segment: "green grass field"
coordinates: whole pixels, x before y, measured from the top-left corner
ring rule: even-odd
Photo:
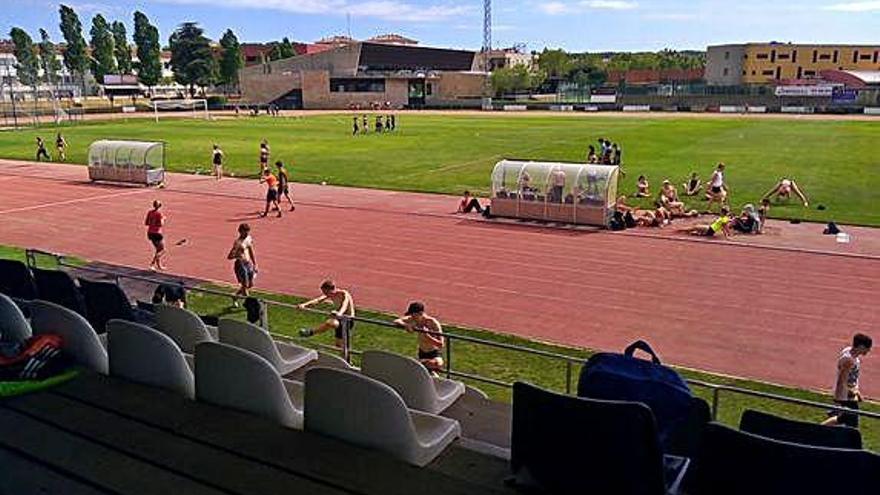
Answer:
[[[457,371],[488,377],[506,382],[524,380],[558,391],[566,391],[566,365],[557,359],[492,347],[452,339],[452,368]],[[817,422],[825,418],[823,410],[727,392],[720,395],[718,420],[736,427],[743,410],[750,408],[804,421]],[[416,337],[403,331],[373,324],[359,322],[353,335],[352,346],[357,351],[369,349],[383,349],[412,356],[416,349]],[[333,335],[325,334],[306,339],[298,337],[299,328],[313,327],[320,323],[323,316],[272,305],[269,310],[269,325],[272,332],[288,336],[300,344],[309,347],[333,345]],[[826,394],[743,379],[730,378],[700,371],[680,369],[681,374],[687,378],[720,385],[726,385],[828,404],[829,398]],[[518,337],[462,327],[444,326],[448,333],[585,359],[591,355],[592,351],[542,343]],[[193,291],[188,298],[188,306],[199,313],[244,320],[244,310],[230,306],[230,298]],[[866,447],[880,451],[880,421],[863,419],[861,429]],[[484,391],[495,400],[510,402],[510,389],[480,382],[466,381]],[[291,295],[260,293],[260,297],[290,304],[302,302],[304,298]],[[24,252],[19,248],[0,246],[0,258],[24,260]],[[361,309],[358,316],[389,322],[394,316]],[[705,388],[693,387],[694,393],[711,403],[711,392]],[[571,386],[575,390],[580,366],[572,365]],[[52,260],[46,257],[36,257],[42,267],[56,268]],[[862,405],[865,410],[880,412],[880,405],[872,402]],[[232,293],[231,287],[209,287],[227,293]],[[73,260],[76,265],[84,260]]]
[[[62,129],[70,145],[69,161],[84,164],[88,145],[98,138],[125,138],[167,141],[169,169],[179,171],[210,170],[211,143],[219,143],[227,155],[227,170],[243,176],[258,172],[258,143],[263,137],[270,141],[273,157],[292,164],[293,181],[321,182],[339,185],[458,194],[465,188],[485,195],[489,189],[489,174],[495,162],[501,157],[575,161],[584,159],[586,146],[602,136],[623,144],[626,175],[622,180],[621,192],[634,193],[637,175],[646,174],[655,191],[664,177],[682,183],[692,170],[707,178],[717,161],[727,162],[733,205],[756,201],[783,175],[796,178],[812,202],[809,211],[796,202],[774,208],[771,216],[880,225],[880,211],[876,207],[880,185],[880,155],[877,151],[880,122],[761,119],[681,118],[633,118],[529,116],[404,114],[398,118],[398,131],[384,135],[350,136],[350,118],[345,115],[319,115],[297,118],[246,118],[210,121],[164,119],[158,123],[142,120],[85,123]],[[33,159],[35,135],[42,135],[51,146],[55,129],[47,127],[36,130],[0,132],[0,157]],[[828,207],[824,212],[814,209],[819,203]]]

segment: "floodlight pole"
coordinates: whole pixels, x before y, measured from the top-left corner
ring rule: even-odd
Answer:
[[[483,70],[485,74],[485,79],[483,85],[482,110],[492,110],[492,103],[491,95],[492,89],[490,75],[491,68],[490,55],[492,48],[492,41],[491,4],[491,0],[484,0],[483,38],[481,54]]]

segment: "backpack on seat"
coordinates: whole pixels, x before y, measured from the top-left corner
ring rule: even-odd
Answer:
[[[51,376],[58,374],[66,368],[68,364],[62,354],[63,337],[56,334],[40,334],[29,338],[22,343],[14,354],[8,356],[0,355],[0,381],[35,380],[42,380]]]
[[[580,374],[578,386],[578,396],[596,399],[639,402],[643,403],[651,409],[657,422],[659,436],[665,453],[672,440],[673,435],[680,425],[688,419],[692,406],[692,394],[687,384],[676,371],[661,364],[660,360],[651,348],[646,342],[639,340],[628,346],[623,354],[609,353],[599,353],[592,356],[585,364]],[[651,356],[651,361],[636,358],[632,355],[638,348]]]

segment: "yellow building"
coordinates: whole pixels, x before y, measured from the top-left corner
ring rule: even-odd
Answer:
[[[782,80],[816,78],[822,70],[858,70],[875,71],[880,70],[880,45],[821,45],[774,43],[750,43],[744,44],[711,46],[707,48],[706,81],[712,85],[766,84]]]

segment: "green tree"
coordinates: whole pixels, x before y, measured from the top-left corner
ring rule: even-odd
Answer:
[[[119,73],[122,74],[130,74],[132,71],[132,62],[131,49],[127,41],[127,32],[124,24],[120,21],[114,21],[110,29],[113,36],[114,44],[114,53]]]
[[[516,65],[516,66],[497,69],[492,72],[490,79],[493,90],[496,96],[501,96],[507,93],[517,93],[536,88],[540,86],[546,79],[546,74],[542,69],[534,70],[530,70],[526,65]]]
[[[92,26],[90,31],[91,39],[91,70],[97,82],[102,83],[106,74],[116,74],[117,68],[114,52],[114,39],[107,22],[101,14],[96,14],[92,20]]]
[[[134,12],[134,27],[133,40],[135,44],[138,61],[136,68],[139,81],[143,84],[149,87],[155,86],[161,80],[162,74],[162,67],[160,58],[161,52],[158,29],[150,23],[146,15],[139,11]]]
[[[62,33],[66,44],[66,48],[64,54],[64,64],[68,71],[79,78],[85,93],[85,74],[88,67],[87,47],[82,34],[82,25],[77,15],[73,9],[65,5],[60,5],[59,9],[60,19],[60,29]]]
[[[567,75],[571,69],[572,63],[570,55],[561,49],[557,49],[553,50],[545,48],[538,56],[537,64],[539,68],[545,72],[547,76],[553,79],[558,79]]]
[[[14,46],[14,55],[16,59],[15,67],[19,81],[24,85],[35,87],[39,81],[38,75],[40,66],[36,50],[31,37],[25,31],[17,27],[13,27],[9,34]]]
[[[220,40],[220,44],[222,48],[222,55],[219,64],[219,79],[226,87],[227,94],[230,87],[237,86],[239,70],[243,67],[243,58],[241,48],[237,38],[230,28],[224,34]]]
[[[213,56],[209,39],[204,36],[204,31],[195,23],[187,22],[180,25],[170,37],[169,42],[171,53],[171,66],[177,82],[188,87],[191,96],[195,95],[195,87],[200,86],[204,87],[213,83],[216,75],[216,61]]]
[[[57,54],[57,50],[55,44],[51,42],[49,35],[43,28],[39,29],[41,40],[38,47],[38,51],[40,60],[40,67],[43,72],[44,81],[49,84],[56,82],[58,77],[58,73],[61,69],[61,63],[58,59]]]

